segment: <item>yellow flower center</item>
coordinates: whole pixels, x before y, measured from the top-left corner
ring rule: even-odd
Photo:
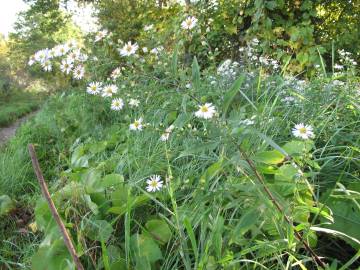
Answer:
[[[302,128],[300,128],[299,131],[301,134],[306,134],[307,133],[307,129],[304,127]]]
[[[156,188],[158,184],[157,183],[154,179],[152,182],[151,180],[150,186],[153,186],[151,187]]]
[[[137,129],[140,125],[140,122],[136,121],[135,120],[134,125]]]
[[[127,45],[126,49],[129,53],[130,51],[131,53],[132,47],[131,45]]]
[[[205,113],[209,111],[207,106],[202,106],[201,108],[201,112]]]

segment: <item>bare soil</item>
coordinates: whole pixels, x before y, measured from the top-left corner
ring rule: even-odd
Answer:
[[[6,127],[0,128],[0,146],[1,146],[11,139],[15,134],[17,129],[21,126],[21,124],[25,122],[37,113],[37,111],[35,111],[31,113],[24,116],[20,118],[10,125]]]

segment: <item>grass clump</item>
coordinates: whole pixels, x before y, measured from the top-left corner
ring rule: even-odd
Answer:
[[[354,139],[360,118],[354,107],[359,103],[353,97],[351,80],[340,87],[324,77],[306,84],[295,79],[285,79],[275,75],[263,76],[240,73],[239,78],[230,84],[217,77],[217,86],[206,79],[190,88],[185,87],[187,79],[179,83],[183,87],[174,89],[172,77],[149,81],[146,76],[128,74],[129,82],[136,80],[136,84],[122,91],[126,106],[120,111],[110,110],[110,100],[77,92],[52,98],[41,113],[30,123],[22,128],[3,156],[2,163],[3,176],[15,175],[14,179],[2,182],[2,191],[18,198],[19,193],[38,191],[26,152],[26,143],[35,143],[46,178],[51,181],[53,199],[63,219],[67,223],[86,269],[253,269],[256,265],[270,269],[302,266],[313,270],[316,264],[293,234],[296,229],[317,254],[325,257],[324,263],[356,266],[357,232],[346,228],[356,224],[356,219],[345,220],[359,210],[354,202],[354,211],[343,218],[339,216],[349,205],[343,198],[357,200],[350,195],[357,190],[359,163],[356,157],[359,141]],[[65,269],[60,265],[70,258],[51,220],[45,202],[40,198],[35,208],[36,231],[26,238],[37,246],[43,232],[49,242],[27,252],[14,253],[3,260],[10,264],[19,258],[25,267],[30,264],[41,270],[50,263],[56,264],[53,269]],[[306,141],[293,136],[292,128],[301,121],[312,126],[315,137]],[[19,173],[4,161],[18,149],[24,151],[16,157],[26,172]],[[279,212],[264,191],[261,183],[257,180],[256,173],[262,174],[266,185],[284,210]],[[211,103],[216,111],[208,120],[194,113],[205,103]],[[159,176],[157,192],[147,192],[148,180]],[[329,240],[341,246],[336,252],[326,247]],[[129,125],[140,119],[141,128],[134,130]],[[256,165],[256,172],[250,167],[243,153]],[[134,99],[139,101],[138,107],[127,105]],[[284,214],[290,218],[291,226],[284,220]],[[3,245],[3,250],[9,252],[9,246]],[[297,89],[297,84],[302,84],[301,93]],[[337,231],[344,233],[339,240]],[[52,251],[62,255],[54,257]],[[203,72],[203,77],[212,76]],[[18,238],[19,243],[27,242]]]

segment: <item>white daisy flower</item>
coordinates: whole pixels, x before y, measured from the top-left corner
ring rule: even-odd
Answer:
[[[160,176],[158,175],[152,175],[154,176],[150,176],[148,180],[146,181],[147,185],[146,190],[149,192],[155,192],[160,190],[163,186],[163,181],[162,181]]]
[[[70,50],[71,50],[75,49],[78,45],[78,44],[76,40],[69,40],[66,44],[69,49]]]
[[[64,55],[69,51],[69,47],[65,44],[61,45],[59,45],[55,47],[55,56],[60,57]]]
[[[334,69],[341,70],[343,69],[343,66],[338,64],[335,64],[334,67]]]
[[[189,30],[193,29],[196,25],[198,20],[197,19],[197,18],[189,16],[190,17],[188,17],[181,23],[181,27],[186,30]]]
[[[49,72],[52,70],[52,65],[50,61],[48,60],[46,60],[46,61],[42,63],[42,67],[44,71]]]
[[[114,80],[115,80],[120,77],[121,73],[121,68],[119,67],[115,69],[114,69],[111,74],[110,77]]]
[[[166,133],[170,133],[174,130],[175,126],[174,125],[170,125],[165,131]]]
[[[35,53],[35,60],[41,63],[44,63],[48,58],[48,49],[43,49],[45,50],[41,50]]]
[[[129,56],[135,54],[137,50],[140,47],[137,44],[137,43],[132,44],[130,40],[127,44],[125,44],[123,48],[119,51],[121,56]]]
[[[102,90],[102,84],[99,82],[92,82],[88,85],[87,89],[87,93],[94,95],[95,95],[99,94]]]
[[[60,68],[63,73],[70,74],[70,71],[71,73],[73,67],[73,63],[65,59],[66,60],[62,60],[60,67]]]
[[[293,135],[296,137],[303,139],[309,139],[314,137],[313,129],[310,125],[306,125],[302,123],[298,124],[296,124],[294,128],[292,130]]]
[[[95,42],[97,42],[101,40],[107,36],[108,32],[105,28],[104,30],[98,32],[95,37]]]
[[[82,62],[86,62],[88,60],[89,56],[87,54],[81,53],[78,57],[78,61]]]
[[[170,134],[171,133],[163,133],[160,138],[160,140],[164,142],[167,141],[168,141]]]
[[[136,99],[130,99],[129,102],[129,106],[132,107],[138,107],[140,103],[140,101]]]
[[[167,141],[169,138],[171,133],[175,127],[172,125],[170,126],[167,128],[166,128],[165,132],[161,135],[160,140],[163,141]]]
[[[203,105],[199,105],[199,110],[195,112],[195,116],[199,118],[209,119],[213,117],[216,112],[216,110],[212,103],[207,103]]]
[[[55,48],[53,48],[49,50],[48,54],[48,58],[51,59],[55,57],[56,57],[56,53]]]
[[[67,59],[68,61],[73,63],[74,62],[78,59],[78,54],[75,52],[70,52],[67,57]]]
[[[79,65],[74,69],[73,74],[74,79],[75,79],[79,80],[83,78],[85,73],[85,69],[83,65]]]
[[[240,120],[240,124],[247,125],[245,126],[250,126],[255,124],[255,121],[250,119],[246,119],[241,121]]]
[[[107,85],[103,88],[102,92],[102,96],[105,97],[112,97],[112,95],[117,93],[118,89],[119,88],[115,85],[111,84],[112,85]]]
[[[111,109],[117,111],[121,110],[124,106],[124,103],[122,99],[120,98],[115,98],[117,99],[113,99],[111,105]]]
[[[35,62],[36,60],[34,55],[30,56],[28,63],[29,66],[32,66]]]
[[[139,131],[141,131],[143,128],[143,120],[144,119],[140,118],[136,120],[129,126],[130,130]]]
[[[148,48],[147,47],[143,47],[142,50],[145,54],[146,53],[148,52]]]
[[[150,53],[155,54],[153,55],[158,55],[159,51],[158,48],[155,48],[151,49]]]

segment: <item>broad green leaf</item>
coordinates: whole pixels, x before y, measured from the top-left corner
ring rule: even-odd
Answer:
[[[290,141],[283,146],[282,149],[285,150],[288,155],[292,156],[297,155],[301,155],[305,153],[307,153],[313,148],[313,144],[312,142],[298,141]]]
[[[260,162],[271,165],[278,164],[284,161],[285,156],[283,154],[276,150],[272,150],[270,151],[266,151],[257,153],[254,158],[255,161]]]
[[[230,105],[231,105],[231,103],[240,89],[245,79],[245,75],[243,73],[234,83],[230,89],[229,89],[225,95],[223,105],[223,117],[225,118]]]
[[[93,213],[93,214],[97,215],[99,212],[98,205],[92,201],[91,196],[87,194],[85,194],[82,196],[86,204]]]
[[[233,232],[233,238],[236,242],[236,240],[240,240],[242,236],[246,233],[254,226],[256,226],[256,223],[259,218],[259,213],[256,208],[254,208],[245,212],[241,217],[238,223],[234,229]]]
[[[108,147],[108,142],[106,141],[101,141],[99,142],[95,142],[88,145],[89,152],[93,154],[95,154],[103,152],[105,149],[106,151],[107,145]]]
[[[131,236],[130,245],[131,250],[136,260],[136,269],[143,270],[147,270],[151,269],[151,264],[163,258],[162,253],[157,243],[150,237],[143,234],[135,234]]]
[[[38,250],[33,256],[31,260],[31,265],[32,263],[31,269],[34,270],[75,270],[75,267],[72,261],[72,259],[66,247],[62,238],[61,238],[54,241],[50,244],[41,246]]]
[[[288,164],[286,164],[280,167],[275,175],[275,179],[276,181],[295,182],[294,180],[295,177],[298,173],[298,169],[293,166],[294,165]]]
[[[106,242],[111,236],[113,232],[113,228],[112,228],[111,224],[104,220],[93,220],[89,219],[85,221],[85,222],[83,230],[84,230],[86,237],[90,238],[91,240],[98,241],[102,241]]]
[[[335,198],[331,197],[326,203],[326,206],[330,208],[333,214],[334,223],[325,225],[323,227],[342,233],[348,237],[343,238],[356,249],[360,248],[360,211],[358,207],[350,200]],[[325,222],[328,222],[328,220],[324,219]],[[357,239],[358,241],[353,240]]]
[[[172,235],[172,233],[167,223],[163,220],[157,219],[152,219],[154,220],[149,220],[145,225],[145,226],[147,230],[154,239],[158,241],[162,244],[166,244],[170,239]]]
[[[111,197],[112,205],[115,207],[119,207],[123,206],[127,204],[128,196],[128,189],[127,185],[123,185],[116,188],[116,190],[111,193]]]
[[[119,260],[115,262],[110,264],[110,270],[129,270],[126,265],[126,261],[123,259],[119,259]]]
[[[103,177],[103,178],[100,182],[100,186],[104,188],[108,188],[114,186],[116,186],[120,184],[124,183],[124,177],[122,175],[118,174],[110,174]]]
[[[37,201],[35,209],[35,220],[37,225],[39,229],[43,231],[48,230],[46,231],[51,230],[52,227],[56,227],[57,226],[52,216],[46,200],[42,198],[41,198]]]
[[[74,168],[85,168],[89,166],[88,159],[89,161],[89,155],[88,157],[85,153],[85,148],[83,145],[79,145],[81,146],[76,147],[72,154],[71,159],[71,166]]]
[[[125,185],[117,188],[111,195],[111,199],[113,207],[112,207],[108,209],[108,213],[119,214],[117,215],[122,215],[127,212],[127,205],[129,204],[131,208],[135,208],[143,205],[149,201],[150,199],[149,197],[145,195],[133,196],[128,197],[128,187]]]
[[[7,195],[3,195],[1,196],[0,197],[0,216],[5,215],[6,215],[15,208],[15,204],[13,200]]]
[[[277,167],[275,166],[263,164],[258,164],[256,167],[259,172],[266,174],[275,174],[277,171]]]
[[[95,169],[91,168],[91,169],[86,170],[83,174],[81,178],[81,182],[84,184],[86,192],[89,193],[99,192],[103,191],[103,189],[100,185],[101,179],[101,172]]]

